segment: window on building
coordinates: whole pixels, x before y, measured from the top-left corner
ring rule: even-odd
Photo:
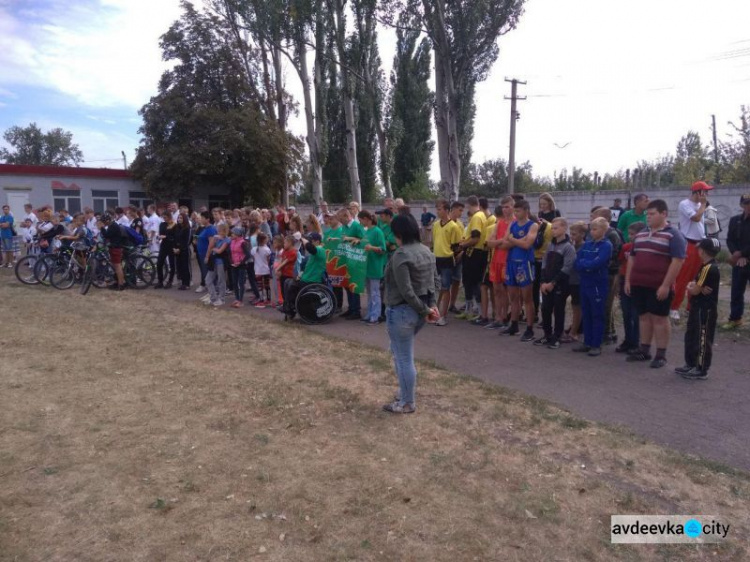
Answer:
[[[139,191],[129,191],[129,204],[138,208],[146,209],[149,205],[153,204],[153,199],[149,198],[145,192]]]
[[[114,209],[119,206],[119,196],[118,191],[114,190],[113,191],[105,190],[92,190],[93,208],[95,212],[103,212],[109,209]]]
[[[57,211],[65,209],[72,215],[81,211],[81,199],[79,190],[75,190],[53,189],[53,198],[54,210]]]
[[[225,209],[230,209],[231,207],[228,195],[210,195],[208,199],[208,206],[209,210],[218,207]]]

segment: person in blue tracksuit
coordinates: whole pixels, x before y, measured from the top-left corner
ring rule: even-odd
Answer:
[[[608,268],[613,249],[610,241],[605,238],[609,225],[607,220],[601,217],[593,220],[590,226],[590,238],[578,252],[574,268],[579,272],[583,330],[585,342],[572,351],[586,353],[590,356],[600,356],[604,330],[604,317],[609,283]]]

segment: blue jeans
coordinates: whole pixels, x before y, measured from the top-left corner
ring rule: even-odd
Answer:
[[[400,405],[415,404],[415,390],[417,373],[414,361],[414,338],[425,324],[425,319],[419,316],[413,308],[407,304],[403,304],[393,307],[387,307],[386,312],[386,327],[390,342],[390,349],[392,353],[400,390]]]
[[[366,287],[368,295],[368,310],[366,319],[371,322],[377,322],[380,316],[381,308],[380,279],[372,279],[368,278],[366,281]]]
[[[346,290],[348,305],[348,313],[353,314],[360,315],[361,309],[360,295],[351,291],[347,288]]]
[[[731,300],[729,321],[736,321],[742,319],[744,311],[744,296],[747,285],[750,283],[750,264],[742,268],[735,266],[732,269]]]
[[[233,267],[233,275],[234,289],[235,299],[240,302],[244,300],[245,287],[247,272],[246,268],[242,265],[237,267]]]

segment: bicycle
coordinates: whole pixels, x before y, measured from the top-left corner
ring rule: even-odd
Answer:
[[[73,252],[70,247],[62,247],[53,253],[41,255],[34,265],[33,274],[37,282],[45,286],[50,286],[49,276],[52,270],[61,265],[66,265],[71,258]]]
[[[92,285],[101,288],[116,282],[116,276],[107,251],[102,247],[98,247],[87,261],[82,277],[81,294],[86,294]],[[156,266],[151,258],[132,253],[123,260],[122,266],[126,286],[137,290],[141,290],[153,285],[156,275]]]
[[[59,290],[66,290],[72,288],[76,281],[82,280],[90,250],[89,246],[85,243],[79,242],[74,242],[71,247],[73,251],[71,256],[66,263],[60,263],[55,266],[49,274],[49,280],[52,286]]]
[[[22,257],[16,261],[15,274],[18,280],[22,283],[28,285],[37,285],[39,282],[34,275],[35,264],[45,255],[40,253],[39,242],[37,239],[32,242],[32,252]]]

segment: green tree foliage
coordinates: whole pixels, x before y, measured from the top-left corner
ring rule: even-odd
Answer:
[[[419,41],[419,30],[400,28],[397,31],[397,43],[391,79],[393,89],[391,126],[397,134],[394,156],[392,183],[395,197],[404,197],[405,187],[415,183],[420,175],[426,175],[430,168],[434,143],[431,139],[431,115],[433,110],[434,98],[428,84],[431,72],[430,42],[425,38]],[[409,23],[404,17],[402,23]]]
[[[10,145],[10,149],[0,147],[0,159],[9,164],[51,166],[78,166],[83,160],[83,154],[77,144],[72,143],[72,133],[59,128],[53,129],[45,133],[34,122],[25,127],[14,126],[6,130],[3,136],[4,140]]]
[[[288,172],[299,166],[301,143],[279,127],[277,120],[269,114],[265,96],[261,94],[262,80],[237,52],[238,46],[231,33],[218,17],[197,11],[190,3],[183,2],[183,15],[160,39],[164,60],[174,62],[174,66],[161,76],[157,95],[140,110],[144,125],[139,130],[143,137],[131,170],[154,198],[176,197],[200,185],[223,187],[228,192],[234,205],[250,201],[256,204],[270,204],[285,187]]]
[[[704,179],[708,181],[713,181],[715,174],[715,166],[714,162],[711,158],[709,148],[703,145],[699,134],[694,131],[689,131],[686,135],[681,138],[677,146],[674,164],[674,174],[676,183],[682,185],[689,185],[698,179]]]
[[[729,123],[733,130],[728,141],[721,143],[721,182],[726,183],[750,183],[750,106],[741,106],[740,120],[738,124]]]

